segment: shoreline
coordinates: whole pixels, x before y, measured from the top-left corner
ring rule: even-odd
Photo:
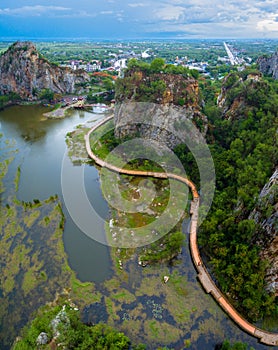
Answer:
[[[89,111],[85,108],[91,106],[91,107],[100,105],[98,103],[90,104],[86,104],[82,103],[82,105],[81,106],[79,102],[75,102],[68,105],[62,107],[61,103],[57,103],[53,105],[47,105],[47,107],[53,107],[50,111],[43,113],[43,116],[47,118],[48,119],[62,119],[67,117],[69,113],[68,111],[70,110],[79,109],[87,111]],[[27,101],[29,100],[24,100],[20,101],[9,101],[2,106],[0,107],[0,111],[4,110],[7,108],[15,106],[27,106],[38,105],[45,106],[45,102],[44,104],[42,100]],[[109,111],[113,105],[111,103],[107,105],[107,110],[105,111]],[[60,104],[61,105],[57,107],[58,104]]]
[[[200,254],[197,242],[198,215],[200,198],[194,183],[188,179],[178,175],[170,173],[163,173],[148,171],[139,171],[120,168],[104,161],[94,154],[90,145],[90,134],[92,133],[98,128],[112,119],[113,115],[103,119],[92,128],[85,136],[86,149],[89,157],[93,159],[99,166],[104,167],[108,169],[122,174],[133,175],[148,176],[160,178],[172,178],[185,183],[191,190],[193,197],[190,209],[191,220],[189,242],[190,240],[190,249],[193,263],[197,272],[197,276],[205,292],[212,295],[214,299],[217,303],[235,323],[237,325],[247,333],[257,338],[261,343],[272,346],[278,346],[278,334],[266,331],[259,328],[245,320],[243,316],[238,313],[228,300],[226,296],[218,289],[205,266]]]
[[[55,108],[49,112],[43,113],[43,117],[44,116],[49,119],[62,119],[66,117],[68,109],[72,108],[72,106],[67,106],[65,107],[61,107]]]

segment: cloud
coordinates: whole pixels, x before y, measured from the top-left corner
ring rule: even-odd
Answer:
[[[10,8],[0,9],[0,15],[18,16],[22,17],[29,16],[40,16],[47,13],[51,14],[52,13],[63,12],[67,12],[71,10],[71,8],[58,6],[50,6],[36,5],[34,6],[25,6],[18,8]]]
[[[19,0],[15,1],[7,0],[1,0],[0,11],[0,16],[3,22],[5,17],[10,28],[15,27],[21,32],[17,18],[21,18],[27,22],[29,17],[38,24],[36,28],[39,32],[40,18],[53,19],[53,23],[57,23],[57,29],[62,22],[64,27],[71,26],[70,19],[74,17],[75,23],[80,23],[80,28],[85,27],[83,19],[92,25],[96,25],[99,32],[105,36],[108,31],[124,36],[134,33],[140,37],[157,33],[167,36],[171,33],[176,33],[181,36],[218,37],[254,37],[267,34],[271,37],[277,36],[277,0],[177,0],[124,0],[120,2],[115,0],[76,1],[72,0],[57,0],[53,2],[49,0]],[[105,16],[110,20],[104,21]]]
[[[195,23],[183,24],[168,24],[161,27],[156,28],[152,27],[152,32],[155,36],[156,33],[166,33],[170,36],[173,36],[177,38],[186,38],[190,37],[201,38],[236,38],[234,37],[242,38],[246,37],[246,32],[250,38],[254,32],[250,32],[250,28],[245,24],[243,23],[240,25],[235,26],[234,24],[229,22],[225,23],[219,22],[221,23]]]
[[[109,15],[114,14],[114,11],[108,10],[106,11],[101,11],[100,14],[103,15]]]
[[[273,32],[277,30],[277,20],[273,17],[268,16],[273,13],[273,9],[276,8],[277,0],[242,0],[228,0],[223,2],[223,0],[161,0],[159,4],[153,0],[148,1],[152,1],[153,9],[151,15],[145,14],[145,25],[144,32],[161,33],[178,33],[188,35],[197,35],[200,37],[231,37],[254,37],[264,31]]]
[[[262,20],[257,23],[257,30],[261,32],[278,32],[278,13],[276,14],[270,14],[268,17],[270,18],[264,19]]]
[[[144,7],[147,6],[146,4],[142,3],[129,3],[128,6],[132,8]]]
[[[173,20],[177,21],[182,19],[184,14],[185,9],[183,7],[179,6],[168,5],[158,9],[157,9],[154,11],[155,17],[161,20],[165,21],[169,21]]]
[[[55,18],[87,18],[89,17],[94,18],[98,15],[95,11],[91,13],[87,10],[79,8],[73,9],[73,8],[58,6],[50,6],[37,5],[33,6],[24,6],[19,8],[15,8],[11,9],[11,8],[0,9],[0,16],[4,15],[12,17],[19,17],[23,18],[32,17],[42,17],[40,16]],[[108,10],[107,13],[108,15]]]
[[[124,15],[124,11],[118,11],[115,15],[116,20],[119,22],[124,22],[125,17]]]

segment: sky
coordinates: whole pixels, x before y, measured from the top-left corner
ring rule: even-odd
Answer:
[[[278,39],[278,0],[160,0],[54,0],[0,0],[0,37],[17,39],[64,38],[76,39],[80,38],[95,39],[142,39],[165,38],[171,39],[242,38],[271,38]]]

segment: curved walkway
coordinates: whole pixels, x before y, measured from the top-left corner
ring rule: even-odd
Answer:
[[[278,344],[278,334],[265,331],[258,328],[247,321],[238,313],[221,292],[214,283],[201,258],[197,243],[197,231],[199,202],[199,195],[194,183],[188,179],[173,173],[166,173],[123,169],[108,163],[98,157],[92,152],[90,144],[90,135],[98,128],[113,118],[113,114],[95,125],[85,136],[86,149],[89,156],[99,165],[116,172],[131,175],[146,176],[158,178],[170,178],[175,179],[184,183],[191,189],[193,197],[190,209],[191,218],[190,233],[190,248],[193,261],[198,274],[199,281],[207,293],[212,294],[216,301],[222,308],[234,321],[238,325],[245,331],[253,336],[258,338],[261,343],[274,346]]]

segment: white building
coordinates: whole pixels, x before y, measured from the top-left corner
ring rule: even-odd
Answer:
[[[148,55],[148,51],[150,49],[145,50],[147,51],[142,52],[141,57],[144,58],[148,58],[152,56],[149,54]]]
[[[119,59],[121,60],[117,60],[114,64],[114,69],[118,71],[119,70],[126,68],[127,68],[127,59]]]

